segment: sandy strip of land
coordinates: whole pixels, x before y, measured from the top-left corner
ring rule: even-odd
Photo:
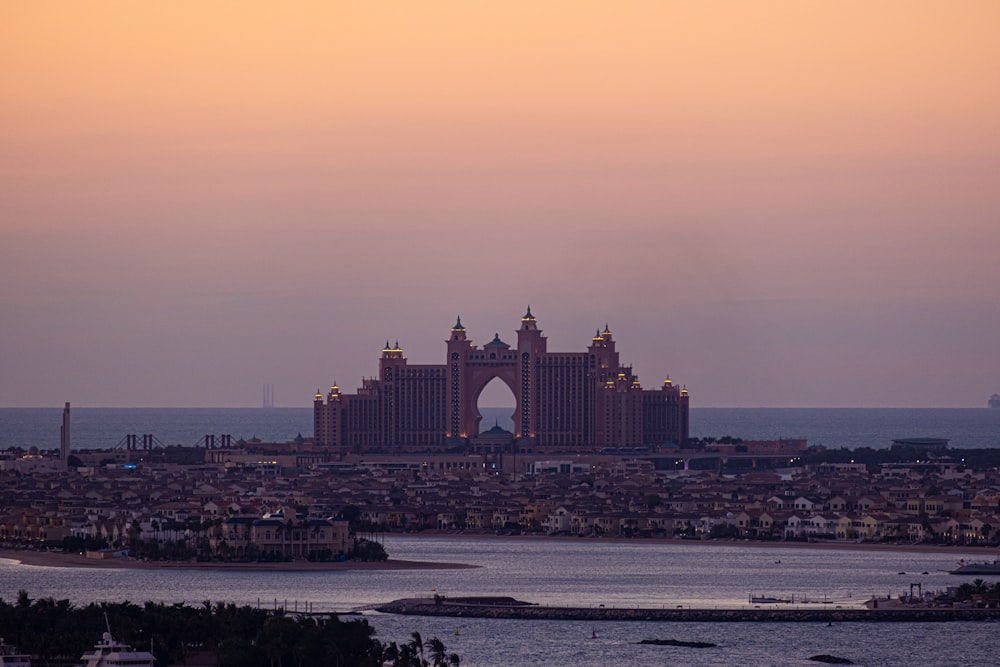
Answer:
[[[811,542],[710,539],[709,540],[668,538],[583,537],[563,535],[556,536],[538,535],[511,535],[487,533],[436,531],[422,531],[403,535],[408,538],[437,538],[517,540],[531,541],[536,540],[594,543],[662,544],[692,547],[720,547],[834,550],[954,554],[957,559],[971,555],[986,560],[1000,557],[1000,550],[996,547],[974,546],[952,546],[917,543],[895,544],[840,541],[815,541]]]
[[[0,550],[0,559],[9,559],[24,565],[50,567],[154,569],[192,569],[254,571],[319,571],[459,569],[480,567],[476,565],[455,563],[397,560],[378,561],[312,562],[307,561],[234,563],[155,561],[147,561],[126,557],[101,559],[89,558],[81,554],[22,550]]]
[[[806,549],[812,550],[935,553],[954,554],[956,562],[961,558],[991,560],[1000,556],[996,547],[954,546],[919,544],[892,544],[845,542],[754,541],[744,540],[694,540],[655,538],[586,537],[530,535],[497,535],[489,533],[423,531],[404,535],[408,538],[435,538],[471,540],[549,541],[564,542],[649,544],[666,544],[687,547],[716,547]],[[100,568],[148,568],[265,571],[316,571],[458,569],[481,567],[469,564],[389,559],[381,562],[367,562],[353,561],[327,563],[303,561],[268,563],[264,562],[242,563],[147,561],[127,557],[100,559],[88,558],[81,554],[19,550],[0,550],[0,559],[8,559],[32,566]]]

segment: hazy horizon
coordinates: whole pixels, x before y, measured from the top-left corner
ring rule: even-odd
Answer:
[[[691,407],[981,407],[1000,387],[998,260],[1000,253],[1000,39],[1000,3],[986,0],[959,3],[740,1],[722,4],[672,1],[471,3],[447,0],[400,6],[348,1],[304,4],[105,1],[79,4],[40,0],[0,6],[0,406],[258,407],[263,383],[273,383],[278,407],[310,407],[313,393],[336,383],[349,393],[376,372],[384,341],[398,341],[410,363],[443,364],[446,338],[457,315],[479,347],[498,334],[510,344],[529,304],[553,351],[583,351],[597,328],[610,325],[622,357],[648,389],[670,377],[690,390]]]
[[[991,409],[985,403],[981,406],[805,406],[691,406],[690,409],[721,410],[885,410],[968,410]],[[277,405],[269,407],[240,405],[195,406],[189,405],[153,406],[94,405],[71,403],[71,409],[141,410],[254,410],[258,411],[296,409],[312,412],[313,405]],[[38,405],[12,406],[0,405],[0,409],[21,410],[63,410],[64,402],[57,405]],[[500,405],[479,405],[479,410],[513,410],[514,406]]]

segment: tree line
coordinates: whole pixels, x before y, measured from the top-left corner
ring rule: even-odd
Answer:
[[[41,666],[75,664],[85,651],[91,650],[109,626],[114,637],[138,650],[150,650],[156,657],[156,667],[181,664],[198,652],[213,656],[217,667],[380,667],[385,663],[398,667],[458,667],[461,657],[448,651],[443,642],[436,637],[425,640],[415,632],[407,642],[385,644],[374,637],[376,630],[363,619],[341,620],[335,615],[305,616],[226,603],[203,602],[200,606],[147,602],[141,606],[132,602],[94,603],[78,607],[65,600],[50,598],[31,599],[23,589],[12,603],[0,598],[0,634],[33,658],[33,664]]]

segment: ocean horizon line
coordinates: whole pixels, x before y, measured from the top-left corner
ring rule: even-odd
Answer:
[[[690,410],[965,410],[990,410],[989,406],[901,406],[885,405],[883,406],[692,406]],[[146,410],[254,410],[258,411],[281,410],[312,410],[312,405],[282,406],[182,406],[143,405],[135,406],[109,405],[78,405],[71,402],[71,409]],[[37,410],[64,409],[64,403],[55,405],[9,406],[0,406],[0,410]],[[479,409],[496,410],[508,409],[515,410],[514,406],[483,406]]]

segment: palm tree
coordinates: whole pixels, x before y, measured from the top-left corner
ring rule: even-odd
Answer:
[[[130,549],[134,550],[138,544],[141,533],[141,527],[138,520],[134,520],[129,524],[128,537],[128,545]]]
[[[411,641],[410,643],[405,643],[399,646],[398,656],[393,663],[394,667],[421,667],[421,661]]]
[[[382,657],[383,662],[394,663],[399,659],[400,652],[398,646],[394,640],[387,646],[383,648]]]
[[[419,664],[422,665],[426,664],[423,658],[424,654],[424,648],[422,638],[419,632],[415,631],[411,633],[412,640],[409,643],[415,654],[419,654]]]
[[[313,550],[313,544],[319,545],[319,540],[320,526],[317,524],[312,526],[309,537],[309,544],[306,553],[307,556]],[[317,547],[315,550],[317,553],[315,557],[318,560],[322,560],[319,554],[321,550]],[[307,524],[308,520],[306,520]]]
[[[443,642],[436,636],[425,641],[424,645],[429,651],[434,667],[446,667],[446,648]]]

